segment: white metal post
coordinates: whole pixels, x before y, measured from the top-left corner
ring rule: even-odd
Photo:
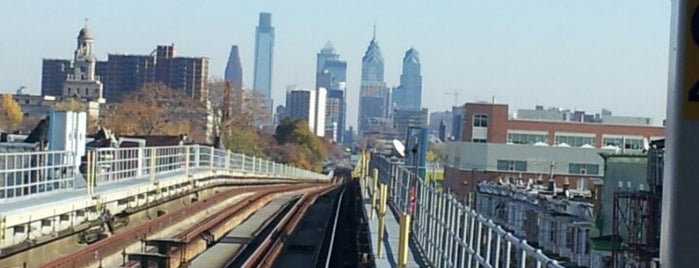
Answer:
[[[156,148],[152,148],[150,149],[149,174],[149,179],[151,183],[154,182],[155,178],[156,168],[156,162],[157,154],[156,156],[157,151]]]

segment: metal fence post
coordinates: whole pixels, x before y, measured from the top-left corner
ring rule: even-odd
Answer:
[[[209,153],[210,151],[209,160],[209,166],[212,171],[214,167],[215,153],[214,149],[213,147],[209,147]]]
[[[231,152],[227,150],[226,149],[226,154],[225,158],[224,169],[227,171],[231,170],[230,169]]]
[[[190,148],[191,147],[187,146],[185,148],[185,175],[188,179],[189,178],[190,154]]]
[[[149,179],[152,184],[155,180],[156,166],[156,157],[157,159],[156,152],[156,148],[150,148],[149,170]]]
[[[407,263],[408,258],[408,254],[410,229],[410,215],[406,213],[402,213],[400,219],[400,225],[399,244],[398,261],[397,266],[400,268],[405,268]]]
[[[383,249],[382,244],[384,236],[385,220],[386,209],[387,189],[387,184],[380,184],[380,199],[379,203],[378,222],[378,229],[377,250],[377,254],[378,258],[383,258]]]
[[[371,196],[371,210],[370,219],[374,218],[375,211],[377,207],[377,196],[378,176],[378,169],[374,168],[373,171],[372,177],[373,181],[372,183],[372,187],[370,191]]]

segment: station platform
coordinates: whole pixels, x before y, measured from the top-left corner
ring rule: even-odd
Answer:
[[[398,267],[398,262],[399,250],[400,214],[398,213],[389,206],[387,206],[382,247],[383,256],[379,259],[377,246],[378,232],[378,215],[375,214],[373,218],[370,217],[371,209],[371,199],[364,194],[364,205],[367,216],[371,237],[372,248],[375,262],[377,268],[392,267]],[[427,267],[420,253],[417,248],[413,243],[411,239],[408,251],[408,259],[406,267]]]

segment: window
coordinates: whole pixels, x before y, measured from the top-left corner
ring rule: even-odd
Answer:
[[[497,163],[497,168],[498,170],[507,171],[526,171],[527,169],[527,162],[525,161],[513,160],[498,160]]]
[[[484,114],[475,114],[473,118],[473,126],[476,127],[488,127],[488,115]]]
[[[562,135],[556,135],[555,140],[555,144],[558,145],[564,143],[570,146],[575,147],[580,147],[584,145],[588,145],[595,146],[596,144],[596,138],[593,136],[584,136]]]
[[[485,139],[472,139],[472,142],[475,143],[485,143],[488,141]]]
[[[548,143],[548,135],[544,134],[540,134],[518,133],[514,132],[510,133],[508,131],[507,141],[508,143],[517,144],[534,144],[538,142]]]
[[[569,166],[569,173],[572,174],[583,174],[598,175],[599,173],[599,165],[595,164],[586,164],[574,163],[570,163]]]

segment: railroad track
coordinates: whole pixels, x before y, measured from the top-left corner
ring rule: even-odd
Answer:
[[[274,194],[323,187],[316,184],[282,184],[273,186],[253,186],[228,190],[220,193],[209,198],[200,200],[190,205],[114,235],[85,247],[71,254],[67,255],[45,264],[40,267],[84,267],[102,265],[102,260],[122,253],[124,261],[123,266],[128,267],[152,263],[167,264],[167,267],[177,267],[181,264],[186,263],[213,243],[232,227],[253,212],[255,208],[274,198]],[[211,207],[242,194],[250,192],[255,192],[242,200],[183,230],[174,235],[161,237],[169,237],[164,239],[150,239],[167,228],[190,217],[197,212]],[[156,247],[140,252],[129,253],[127,248],[140,244]]]
[[[299,199],[287,213],[272,230],[263,241],[244,261],[240,267],[271,267],[288,244],[289,237],[295,230],[306,214],[308,210],[318,198],[337,188],[339,185],[329,185],[307,193]],[[228,267],[238,266],[238,263]]]

